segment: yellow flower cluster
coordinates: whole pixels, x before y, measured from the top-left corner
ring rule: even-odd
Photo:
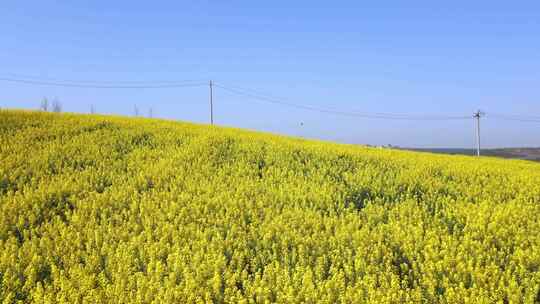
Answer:
[[[317,142],[223,128],[146,119],[1,110],[0,115],[0,303],[426,303],[540,303],[540,165],[532,162],[458,156],[446,156]]]

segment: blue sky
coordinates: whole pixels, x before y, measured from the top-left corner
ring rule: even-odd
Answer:
[[[483,144],[488,147],[515,146],[540,146],[540,124],[489,119],[490,112],[540,116],[540,1],[349,1],[169,1],[4,1],[0,6],[0,77],[34,76],[43,79],[112,81],[213,80],[224,85],[254,89],[292,103],[357,112],[452,115],[471,115],[478,107],[489,114],[482,123]],[[425,147],[472,147],[474,143],[474,121],[400,121],[367,119],[313,112],[265,103],[215,88],[215,119],[218,124],[342,142]],[[208,119],[208,87],[153,89],[102,89],[37,86],[0,81],[0,107],[37,108],[42,97],[58,98],[66,111],[88,112],[92,104],[98,112],[131,115],[135,104],[145,114],[151,106],[157,117],[206,123]]]

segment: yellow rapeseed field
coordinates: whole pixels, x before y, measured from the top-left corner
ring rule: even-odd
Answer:
[[[436,155],[303,140],[239,130],[150,119],[1,110],[0,115],[0,297],[2,303],[430,303],[540,303],[540,164],[524,161]]]

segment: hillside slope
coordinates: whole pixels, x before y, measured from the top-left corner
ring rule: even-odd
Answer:
[[[532,303],[540,301],[540,165],[532,162],[429,154],[317,142],[222,128],[156,120],[68,114],[56,114],[0,110],[0,300],[4,303],[24,302],[47,303],[183,303],[208,302],[251,303],[271,302],[378,303],[470,303],[519,302]]]

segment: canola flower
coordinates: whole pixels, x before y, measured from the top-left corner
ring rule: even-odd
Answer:
[[[540,164],[524,161],[437,155],[310,141],[239,130],[149,119],[0,110],[0,303],[540,303]]]

